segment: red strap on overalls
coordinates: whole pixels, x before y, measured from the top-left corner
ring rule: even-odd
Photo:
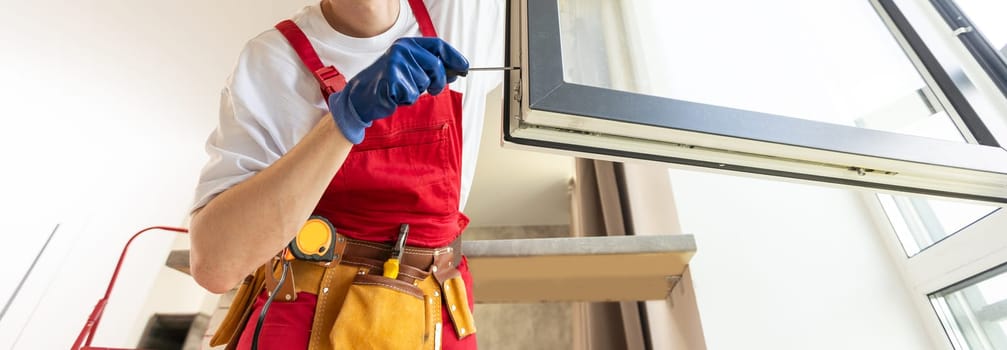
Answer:
[[[278,23],[275,27],[288,41],[308,70],[313,73],[321,88],[323,96],[327,99],[329,95],[342,90],[346,84],[346,78],[333,66],[325,66],[303,31],[290,19]],[[422,35],[426,37],[438,37],[428,11],[422,0],[409,0],[410,6],[419,26]]]
[[[281,22],[275,26],[291,45],[301,60],[318,81],[323,95],[326,99],[333,93],[341,91],[346,84],[346,78],[333,66],[324,66],[309,40],[300,28],[292,21],[288,19]]]
[[[422,0],[409,0],[410,6],[418,24],[421,32],[424,37],[438,37],[430,16],[426,7]]]

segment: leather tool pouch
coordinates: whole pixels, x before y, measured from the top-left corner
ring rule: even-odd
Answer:
[[[335,349],[434,349],[435,339],[440,336],[435,325],[439,323],[440,303],[433,297],[419,286],[423,284],[435,286],[430,276],[421,281],[401,273],[399,279],[390,279],[381,275],[382,270],[361,267],[350,286],[331,332],[330,339]]]
[[[273,269],[271,274],[265,274],[264,283],[267,293],[272,293],[279,286],[278,294],[273,301],[282,301],[291,302],[297,300],[297,295],[296,282],[294,276],[294,267],[287,269],[286,277],[282,285],[279,283],[282,276],[279,276],[283,273],[282,262],[279,258],[274,258],[269,266]]]
[[[450,268],[446,268],[439,270],[434,270],[432,274],[438,283],[443,294],[443,302],[446,306],[459,339],[463,339],[468,336],[477,332],[472,311],[469,305],[469,295],[464,281],[460,272],[456,269],[457,264],[451,263]]]
[[[459,276],[448,279],[442,285],[444,298],[443,302],[447,305],[449,313],[459,339],[463,339],[472,334],[476,333],[473,314],[469,306],[468,299],[468,293],[463,279]]]
[[[265,282],[265,266],[258,268],[252,275],[246,277],[239,287],[224,319],[214,334],[210,341],[210,345],[215,347],[220,345],[227,344],[226,350],[233,350],[237,345],[243,327],[246,323],[252,311],[255,299],[264,286]]]

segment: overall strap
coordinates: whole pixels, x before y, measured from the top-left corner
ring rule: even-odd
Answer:
[[[409,0],[409,4],[419,26],[421,32],[424,37],[438,37],[437,33],[433,24],[431,18],[423,0]]]
[[[286,39],[294,49],[304,65],[314,76],[320,85],[323,96],[327,99],[329,95],[342,90],[346,84],[346,78],[333,66],[325,66],[307,37],[295,22],[289,19],[280,22],[275,27]],[[438,37],[428,11],[422,0],[409,0],[409,4],[423,36],[428,37]]]
[[[287,40],[291,45],[305,66],[314,76],[320,85],[323,96],[327,99],[329,95],[342,90],[346,83],[345,77],[333,66],[325,66],[322,62],[309,40],[300,28],[292,21],[288,19],[278,23],[275,27]]]
[[[275,27],[284,36],[294,49],[301,60],[308,69],[313,72],[318,70],[324,67],[320,59],[309,40],[296,23],[289,19],[278,23]]]

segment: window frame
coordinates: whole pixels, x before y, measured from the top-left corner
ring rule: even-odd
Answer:
[[[997,48],[991,46],[989,41],[975,26],[953,0],[930,0],[930,2],[963,45],[972,55],[976,61],[989,76],[993,78],[993,82],[1002,93],[1007,97],[1007,62]]]
[[[1007,270],[1007,235],[1002,235],[1002,228],[1007,226],[1007,210],[996,210],[952,234],[939,240],[908,257],[894,228],[877,195],[865,193],[862,198],[879,225],[878,233],[886,246],[900,272],[935,346],[941,349],[968,348],[964,343],[976,335],[965,334],[950,316],[952,309],[960,310],[976,302],[977,295],[961,295],[946,301],[965,305],[950,305],[937,299]],[[921,21],[939,29],[939,38],[928,38],[930,43],[941,43],[947,46],[945,56],[933,61],[943,66],[945,71],[957,69],[971,81],[964,82],[957,78],[955,90],[967,92],[965,98],[974,102],[977,95],[997,96],[997,100],[1007,95],[1003,89],[1007,82],[1007,76],[998,74],[996,70],[1007,67],[991,68],[987,57],[981,57],[990,51],[977,48],[979,43],[993,49],[975,28],[969,31],[959,30],[963,24],[972,25],[952,0],[932,0],[922,5],[921,18],[916,18],[918,25]],[[895,1],[871,0],[878,6],[896,6]],[[995,343],[1007,341],[996,338]]]
[[[1007,262],[1007,236],[1002,234],[1002,228],[1007,226],[1007,211],[999,210],[920,251],[911,257],[907,257],[900,241],[879,200],[873,193],[863,193],[862,198],[868,210],[873,216],[878,228],[877,233],[903,279],[910,297],[933,344],[939,349],[953,350],[955,345],[963,341],[946,331],[940,314],[942,310],[931,300],[931,296],[959,285],[973,281],[979,276]]]
[[[508,65],[522,67],[505,75],[504,140],[509,147],[548,150],[606,160],[630,159],[811,182],[830,184],[905,194],[909,193],[1007,204],[1007,189],[1000,184],[1007,183],[1007,154],[944,69],[921,42],[911,27],[899,29],[897,35],[907,42],[911,58],[932,89],[942,92],[950,115],[974,136],[975,144],[959,144],[921,137],[798,119],[782,116],[575,84],[564,81],[560,35],[558,1],[511,0],[510,5],[507,56]],[[885,11],[881,15],[897,22],[900,15],[892,0],[876,0],[871,3]],[[535,33],[534,40],[529,40],[527,33]]]
[[[953,333],[948,330],[948,337],[957,341],[954,345],[964,348],[968,348],[957,343],[963,342],[970,344],[977,342],[985,344],[989,347],[997,349],[1007,347],[1007,334],[997,326],[997,322],[1007,317],[1007,299],[988,304],[984,302],[981,294],[976,290],[969,290],[970,287],[1007,272],[1007,263],[1005,263],[949,286],[942,290],[929,295],[932,303],[946,329],[953,329]],[[957,315],[967,315],[966,321],[972,326],[964,331],[957,323]],[[990,314],[999,315],[999,317],[990,319]],[[977,328],[981,329],[981,334],[972,331]],[[978,312],[973,311],[978,307]]]

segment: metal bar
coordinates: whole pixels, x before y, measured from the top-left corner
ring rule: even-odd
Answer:
[[[468,70],[469,72],[476,71],[503,71],[518,70],[521,68],[519,67],[475,67],[473,68],[469,68]]]
[[[44,254],[54,235],[59,228],[59,223],[53,229],[41,249],[32,262],[10,297],[5,304],[0,314],[0,321],[5,316],[13,302],[16,299],[25,283],[36,266],[42,255]]]

